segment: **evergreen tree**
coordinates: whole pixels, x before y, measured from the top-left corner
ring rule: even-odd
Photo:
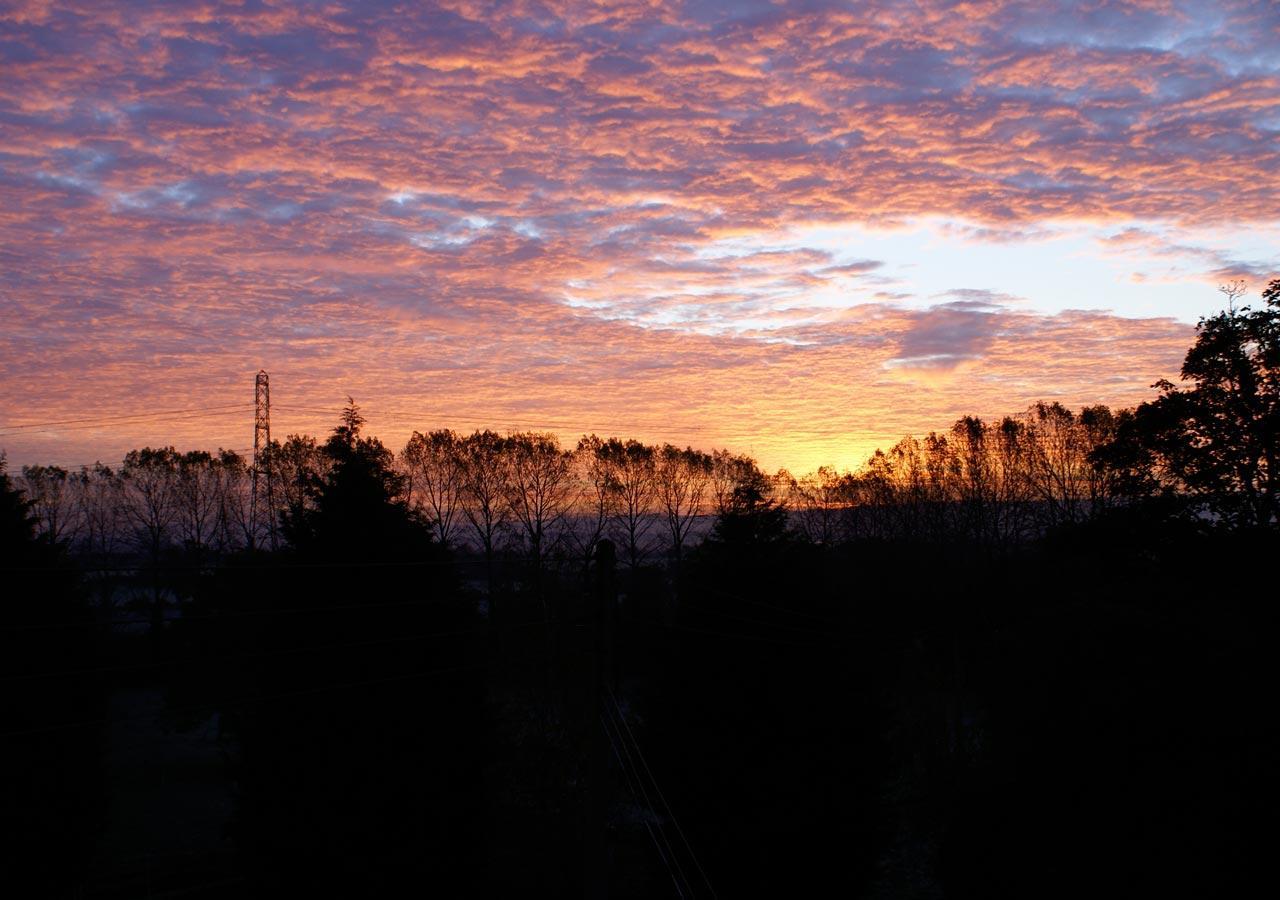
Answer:
[[[0,768],[0,813],[8,879],[15,884],[40,885],[41,894],[51,896],[72,890],[83,873],[90,842],[100,823],[102,808],[101,736],[102,700],[98,677],[92,672],[96,654],[95,634],[85,594],[61,546],[36,532],[29,501],[14,487],[0,454],[0,568],[5,584],[0,603]]]

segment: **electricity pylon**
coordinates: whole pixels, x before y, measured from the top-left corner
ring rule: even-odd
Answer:
[[[270,446],[270,415],[269,376],[265,370],[259,370],[255,379],[255,411],[250,522],[251,541],[255,546],[258,538],[260,517],[266,516],[268,533],[271,549],[276,549],[277,545],[272,467],[267,460]]]

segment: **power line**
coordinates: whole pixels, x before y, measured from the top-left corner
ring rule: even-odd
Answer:
[[[82,420],[82,424],[71,424],[63,426],[48,424],[38,427],[34,424],[26,426],[1,426],[12,430],[0,432],[0,437],[13,437],[58,432],[99,429],[116,425],[142,425],[163,424],[178,421],[229,416],[241,412],[242,408],[226,409],[150,415],[102,419],[96,421]]]
[[[297,412],[319,413],[320,414],[338,416],[342,411],[342,407],[327,408],[299,406],[288,404],[274,404],[273,408],[277,410],[283,410]]]
[[[637,804],[642,802],[634,784],[638,779],[638,772],[633,773],[633,769],[623,758],[618,746],[621,741],[621,731],[618,732],[619,740],[615,743],[611,720],[606,714],[599,714],[600,725],[604,730],[630,793]],[[671,862],[648,817],[644,821],[645,827],[662,863],[672,881],[677,894],[681,899],[685,896],[680,880],[672,867]],[[646,800],[645,807],[650,817],[657,821],[658,817]],[[662,825],[659,821],[659,833]],[[670,846],[668,841],[667,846],[669,851]]]
[[[232,404],[215,405],[199,407],[190,407],[178,410],[156,411],[144,413],[126,414],[107,417],[91,417],[46,422],[0,425],[0,429],[22,429],[88,422],[103,422],[124,419],[145,418],[185,413],[238,408],[242,408],[252,405],[242,401]]]
[[[138,420],[121,423],[111,423],[87,425],[76,425],[61,427],[9,432],[0,434],[0,438],[21,437],[55,433],[62,434],[71,431],[99,431],[109,428],[117,428],[132,426],[167,426],[176,422],[184,422],[202,419],[216,418],[234,414],[241,411],[196,414],[183,416],[171,416],[153,420]]]
[[[644,779],[632,759],[631,749],[635,746],[629,743],[622,731],[623,721],[620,725],[615,722],[614,727],[618,734],[625,756],[635,773],[645,804],[654,815],[657,822],[657,831],[667,849],[669,857],[673,862],[680,881],[684,888],[682,895],[686,894],[692,897],[694,893],[676,852],[666,832],[661,815],[651,801]],[[621,714],[616,705],[611,706],[606,702],[606,716],[611,710],[617,719],[621,722]]]
[[[717,896],[707,876],[677,818],[656,780],[650,768],[628,723],[622,713],[616,696],[610,686],[606,685],[613,708],[618,719],[622,724],[657,794],[673,823],[683,843],[713,898]]]

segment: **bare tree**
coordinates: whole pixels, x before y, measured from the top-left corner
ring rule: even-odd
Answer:
[[[230,450],[221,450],[217,458],[218,464],[216,472],[220,482],[216,548],[220,551],[227,551],[250,546],[252,525],[251,508],[252,483],[248,464],[244,457]]]
[[[310,506],[316,487],[328,473],[333,461],[313,436],[292,434],[282,443],[274,440],[265,451],[263,463],[267,476],[272,479],[276,509],[269,513],[278,519],[283,512],[297,518]],[[251,546],[260,546],[262,536],[249,533],[254,525],[246,516],[246,537]]]
[[[884,540],[894,536],[894,507],[896,496],[891,460],[884,451],[877,449],[856,476],[853,492],[857,509],[852,518],[852,535],[856,538]]]
[[[1015,417],[1006,416],[993,431],[992,439],[988,444],[998,476],[997,498],[999,514],[996,530],[996,541],[1001,548],[1008,548],[1024,538],[1030,528],[1030,440],[1025,422]]]
[[[1226,297],[1228,314],[1233,316],[1236,312],[1235,305],[1238,300],[1247,293],[1247,283],[1242,279],[1236,279],[1219,286],[1217,290]]]
[[[1039,509],[1042,528],[1078,521],[1082,513],[1082,498],[1087,496],[1092,470],[1083,434],[1073,413],[1058,402],[1048,404],[1041,402],[1031,407],[1025,415],[1029,444],[1029,482]]]
[[[844,537],[845,511],[850,504],[849,497],[848,478],[829,466],[821,466],[816,471],[797,478],[788,475],[780,484],[786,491],[786,501],[794,526],[812,542],[831,545]]]
[[[70,542],[75,539],[80,523],[76,514],[75,491],[75,479],[70,479],[67,470],[62,467],[33,465],[23,467],[19,485],[26,497],[36,518],[38,531],[48,540],[54,543]]]
[[[966,415],[955,422],[950,432],[949,441],[951,483],[947,501],[955,505],[956,530],[971,542],[989,548],[995,544],[995,508],[998,489],[994,459],[989,450],[989,428],[980,418]]]
[[[672,555],[677,561],[681,560],[691,529],[699,516],[705,512],[706,497],[712,480],[713,458],[708,454],[688,448],[683,450],[666,443],[657,453],[655,472],[655,484],[658,501],[664,514],[670,538]]]
[[[177,458],[177,477],[175,495],[175,523],[179,540],[189,549],[204,550],[212,544],[218,533],[221,513],[224,507],[222,493],[224,487],[221,458],[206,451],[190,451]]]
[[[81,523],[80,547],[89,557],[104,564],[119,547],[124,529],[123,517],[124,505],[122,480],[111,468],[96,462],[92,467],[84,467],[75,476],[78,517]]]
[[[586,571],[594,555],[597,543],[604,534],[613,514],[615,502],[611,489],[608,468],[598,451],[604,442],[594,434],[580,438],[574,452],[574,475],[575,491],[570,503],[570,512],[564,533],[574,555]]]
[[[401,463],[409,478],[408,487],[412,503],[423,512],[434,528],[437,539],[443,545],[450,545],[454,538],[464,489],[464,470],[460,444],[462,439],[451,429],[429,431],[426,435],[415,431],[401,454]]]
[[[173,447],[161,448],[146,448],[131,451],[126,455],[121,472],[126,512],[135,526],[138,544],[146,552],[153,563],[158,561],[162,551],[172,539],[172,531],[178,508],[179,493],[178,472],[179,456]]]
[[[561,448],[554,434],[519,431],[504,438],[502,458],[505,463],[503,485],[506,503],[514,519],[521,526],[533,564],[540,569],[548,543],[548,535],[565,513],[572,490],[572,455]]]
[[[475,432],[462,439],[458,447],[462,482],[463,514],[470,525],[487,564],[490,595],[493,591],[493,563],[498,539],[505,530],[509,519],[509,513],[505,498],[505,468],[503,458],[505,439],[493,431],[485,430]]]
[[[165,604],[159,572],[161,555],[171,541],[174,522],[178,512],[179,490],[178,470],[179,455],[173,447],[133,450],[126,455],[121,472],[126,513],[133,524],[136,543],[145,553],[152,570],[151,626],[153,633],[158,633],[163,626]]]
[[[742,485],[758,481],[761,475],[754,460],[747,456],[733,453],[725,449],[713,450],[710,478],[710,486],[715,512],[722,516],[730,507],[735,490]]]
[[[652,512],[655,487],[655,453],[653,448],[637,441],[609,438],[595,450],[607,473],[609,489],[614,498],[614,527],[631,568],[637,568],[647,553],[646,538],[654,523]]]
[[[993,427],[974,417],[961,417],[946,434],[930,433],[922,441],[907,436],[886,452],[877,451],[858,474],[842,488],[856,537],[920,538],[935,541],[958,537],[993,550],[1009,547],[1038,531],[1093,515],[1107,503],[1109,485],[1102,471],[1092,463],[1092,452],[1116,432],[1116,417],[1104,406],[1086,408],[1078,417],[1059,403],[1037,403],[1019,417],[1006,417]],[[791,489],[800,497],[796,506],[807,513],[818,505],[810,497],[813,487],[797,481]]]
[[[1086,460],[1086,474],[1085,478],[1090,515],[1096,515],[1106,508],[1112,499],[1110,495],[1110,482],[1103,467],[1093,464],[1095,451],[1113,439],[1117,429],[1117,420],[1110,408],[1104,405],[1095,405],[1081,410],[1077,419],[1077,426],[1080,431]]]

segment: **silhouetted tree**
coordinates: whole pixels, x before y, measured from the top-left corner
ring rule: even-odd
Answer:
[[[251,516],[251,494],[252,488],[250,467],[245,458],[231,450],[220,450],[215,456],[211,474],[218,497],[216,549],[221,552],[232,552],[250,544]],[[269,514],[278,516],[278,510],[272,510]]]
[[[1141,496],[1165,495],[1189,500],[1193,510],[1205,509],[1225,524],[1235,526],[1272,525],[1280,514],[1280,327],[1280,281],[1273,281],[1263,293],[1266,309],[1233,309],[1199,321],[1196,341],[1184,359],[1180,377],[1189,389],[1161,379],[1159,397],[1117,420],[1115,439],[1099,449],[1094,459],[1112,474],[1118,487]]]
[[[172,531],[177,514],[179,497],[178,474],[179,455],[173,447],[147,448],[131,451],[126,455],[121,471],[125,492],[126,509],[135,526],[138,545],[153,564],[158,562],[162,552],[172,540]]]
[[[572,455],[561,448],[554,434],[523,432],[508,435],[503,442],[504,497],[512,517],[520,526],[535,570],[540,570],[552,530],[566,513],[572,492]]]
[[[22,492],[26,497],[36,518],[39,533],[55,543],[74,541],[77,536],[79,523],[74,506],[74,480],[64,468],[56,466],[36,466],[23,466],[20,483]]]
[[[149,612],[153,637],[158,637],[164,621],[167,602],[166,589],[160,567],[162,556],[173,543],[173,531],[178,511],[179,490],[178,475],[179,453],[172,447],[153,448],[147,447],[127,453],[120,472],[126,514],[133,527],[134,543],[143,554],[150,571],[151,593]]]
[[[869,832],[878,818],[874,786],[880,770],[872,748],[876,740],[867,691],[857,688],[857,667],[868,657],[841,645],[839,621],[823,585],[823,555],[830,549],[810,542],[788,529],[788,510],[775,494],[776,483],[745,458],[721,459],[721,476],[734,482],[723,491],[713,531],[680,566],[679,591],[668,639],[654,662],[654,695],[642,713],[658,779],[679,803],[679,816],[720,895],[859,895],[875,852]]]
[[[613,497],[614,529],[622,548],[623,554],[632,569],[636,569],[647,554],[647,536],[654,523],[652,508],[655,490],[655,454],[653,448],[638,441],[612,438],[602,443],[595,451],[604,465],[609,491]]]
[[[464,488],[462,459],[459,450],[460,436],[448,428],[425,433],[414,432],[401,454],[401,460],[409,479],[409,491],[415,505],[435,528],[436,538],[444,546],[450,545],[454,537]]]
[[[814,472],[798,477],[789,476],[783,480],[792,525],[814,543],[831,545],[847,537],[847,509],[853,500],[850,490],[851,476],[843,475],[830,466],[822,466]]]
[[[276,555],[257,554],[225,569],[202,592],[202,611],[183,630],[195,674],[209,668],[219,673],[212,682],[187,686],[188,694],[207,695],[239,742],[237,830],[255,887],[265,890],[384,891],[410,880],[443,886],[470,869],[482,847],[477,822],[484,803],[479,778],[484,656],[474,612],[461,596],[448,558],[425,521],[406,502],[405,476],[395,468],[393,454],[378,439],[364,436],[359,409],[352,403],[320,450],[325,463],[308,477],[304,497],[283,515],[283,529],[289,547]]]
[[[180,455],[177,462],[176,523],[177,537],[188,553],[197,558],[213,550],[225,550],[234,533],[226,519],[233,507],[228,502],[227,493],[245,483],[239,470],[244,468],[244,460],[235,453],[220,450],[216,454],[205,451],[191,451]]]
[[[463,512],[471,528],[485,560],[490,601],[493,602],[495,552],[510,520],[510,511],[505,498],[506,474],[504,463],[505,439],[500,435],[488,429],[476,431],[464,438],[459,446],[463,493]]]
[[[317,485],[327,473],[332,461],[313,436],[293,434],[288,436],[284,442],[272,441],[263,454],[263,466],[273,479],[277,509],[272,514],[280,518],[286,515],[299,517],[311,506]],[[243,503],[243,519],[247,539],[252,537],[251,543],[255,546],[261,545],[261,535],[250,535],[249,503]]]
[[[655,472],[655,483],[658,499],[666,520],[672,555],[677,561],[682,560],[693,524],[704,512],[714,464],[711,455],[690,448],[680,449],[667,443],[658,451]]]
[[[715,512],[719,515],[730,505],[735,488],[759,477],[760,473],[755,461],[747,456],[722,449],[713,451],[711,455],[710,486]]]
[[[328,462],[323,475],[315,473],[305,491],[306,502],[299,508],[284,511],[283,534],[297,552],[323,559],[371,561],[422,551],[431,544],[430,534],[422,521],[409,507],[405,493],[406,477],[394,467],[394,454],[377,439],[364,437],[361,432],[364,419],[353,402],[344,410],[342,421],[320,450]]]
[[[732,546],[756,547],[781,541],[788,535],[786,507],[770,496],[768,479],[758,471],[748,475],[732,489],[714,525],[711,539],[719,543]]]
[[[574,452],[576,490],[570,504],[572,511],[564,533],[575,557],[580,561],[585,574],[594,556],[597,541],[602,538],[613,515],[616,502],[607,465],[601,451],[605,441],[593,434],[579,439]]]

